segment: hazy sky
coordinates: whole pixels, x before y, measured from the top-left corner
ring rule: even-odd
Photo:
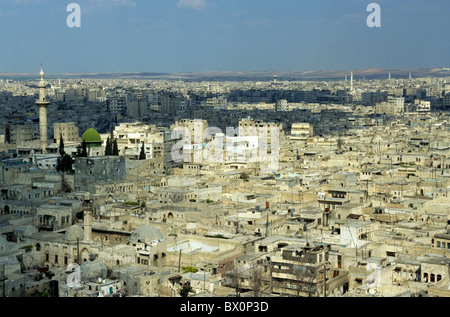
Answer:
[[[186,72],[209,71],[281,71],[342,70],[368,68],[411,68],[450,67],[450,32],[450,0],[385,0],[381,1],[347,0],[78,0],[0,0],[0,73],[39,72],[39,64],[44,64],[46,73],[81,72]],[[77,2],[81,7],[81,28],[69,28],[66,23],[69,13],[65,10],[70,2]],[[381,28],[369,28],[365,22],[369,14],[366,10],[371,1],[381,5]]]

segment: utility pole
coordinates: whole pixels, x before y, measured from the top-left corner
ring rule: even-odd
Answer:
[[[180,272],[181,266],[181,248],[179,251],[179,261],[178,268],[178,272]]]
[[[271,295],[273,290],[272,275],[272,266],[271,253],[269,253],[269,283],[270,289],[270,293]]]
[[[77,264],[80,265],[80,257],[79,242],[79,238],[77,238]]]
[[[323,280],[324,284],[324,297],[327,297],[326,292],[327,291],[326,284],[326,261],[324,264],[324,282]]]
[[[3,269],[2,280],[3,288],[2,286],[3,292],[3,298],[7,297],[6,296],[6,278],[5,274],[6,266],[7,265],[3,264]]]

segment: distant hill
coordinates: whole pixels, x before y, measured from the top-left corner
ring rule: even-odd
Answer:
[[[271,72],[267,71],[263,72],[212,72],[178,73],[146,72],[103,73],[74,73],[46,74],[46,79],[74,79],[78,78],[105,79],[135,79],[158,80],[210,81],[271,81],[276,74],[279,81],[298,80],[321,81],[330,81],[343,80],[346,74],[349,80],[352,71],[355,80],[366,79],[387,79],[390,72],[393,79],[404,78],[408,78],[411,72],[412,78],[427,77],[445,77],[450,76],[450,68],[403,69],[384,69],[372,68],[370,69],[344,70],[338,71],[311,71]],[[34,80],[38,78],[38,74],[26,74],[0,73],[0,78],[4,79],[25,80]]]

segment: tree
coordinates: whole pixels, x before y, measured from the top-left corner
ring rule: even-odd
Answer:
[[[57,160],[57,164],[56,169],[59,172],[65,173],[68,172],[72,172],[72,157],[69,155],[65,153],[64,146],[64,142],[62,136],[61,136],[60,140],[59,151],[60,155]]]
[[[230,286],[234,288],[236,292],[236,296],[240,298],[240,293],[242,284],[242,280],[244,276],[244,267],[241,265],[237,265],[234,269],[227,272],[228,277],[229,275],[230,281]]]
[[[64,169],[62,161],[62,157],[60,157],[62,156],[58,157],[57,161],[56,170],[58,172],[64,172]]]
[[[112,146],[110,137],[108,136],[106,141],[105,152],[105,156],[108,156],[112,155]]]
[[[85,141],[83,141],[81,145],[77,147],[77,150],[76,157],[85,157],[89,156],[87,154],[87,146]]]
[[[117,141],[115,138],[113,142],[112,155],[115,156],[119,156],[119,151]]]
[[[188,297],[189,293],[194,293],[194,291],[190,284],[184,284],[180,291],[180,293],[179,291],[181,297]]]
[[[240,179],[241,179],[246,182],[249,181],[249,175],[247,173],[243,172],[240,174]]]
[[[60,156],[64,156],[65,152],[64,147],[64,143],[62,135],[60,137],[59,152]]]
[[[250,281],[251,289],[252,287],[254,293],[254,297],[259,297],[259,293],[261,289],[262,285],[262,272],[260,267],[257,263],[253,262],[252,261],[250,268]]]
[[[106,141],[105,152],[105,156],[117,156],[119,155],[119,151],[117,145],[117,141],[114,136],[114,126],[115,125],[111,124],[110,129],[110,134],[107,139]]]
[[[139,160],[146,160],[146,156],[145,151],[144,142],[142,142],[142,145],[139,156]]]
[[[82,157],[86,157],[88,156],[87,149],[87,145],[85,141],[83,141],[82,144]]]
[[[63,160],[64,172],[67,172],[72,173],[73,169],[73,164],[72,157],[70,155],[66,154],[63,156]]]
[[[110,133],[111,139],[115,137],[113,135],[115,127],[113,123],[111,123],[110,126]]]

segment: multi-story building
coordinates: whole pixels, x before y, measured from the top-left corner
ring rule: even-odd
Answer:
[[[88,100],[90,102],[102,102],[106,101],[106,94],[104,90],[99,88],[90,88],[87,94]]]
[[[113,133],[117,141],[118,147],[120,152],[125,154],[125,156],[135,159],[138,158],[142,147],[144,144],[144,150],[146,155],[146,159],[149,159],[153,157],[153,145],[163,143],[163,137],[161,133],[156,130],[156,126],[144,124],[138,122],[136,123],[122,123],[116,127]]]
[[[265,122],[261,120],[244,119],[239,121],[238,134],[237,136],[257,136],[264,139],[270,145],[273,136],[277,140],[273,139],[274,142],[279,142],[281,137],[284,135],[282,123],[276,122]],[[227,130],[227,135],[229,135],[228,132]]]
[[[62,137],[65,144],[68,143],[72,143],[70,142],[76,143],[80,141],[79,131],[78,128],[74,122],[70,122],[66,123],[55,123],[54,126],[54,142],[59,144],[61,137]]]
[[[326,274],[327,270],[328,255],[329,251],[327,246],[322,245],[318,246],[304,246],[297,244],[292,244],[281,249],[280,255],[272,255],[269,263],[271,272],[271,288],[273,293],[284,295],[310,297],[323,296],[325,289],[325,282],[327,278]]]
[[[308,138],[313,136],[313,126],[309,123],[293,123],[291,129],[291,133],[289,139],[295,141],[304,141],[306,142]]]
[[[403,114],[405,109],[405,98],[401,97],[395,97],[389,96],[387,102],[381,102],[376,104],[375,108],[375,112],[378,114],[385,114],[389,116],[395,116]]]
[[[429,101],[422,100],[416,99],[414,103],[417,108],[417,111],[422,113],[425,112],[430,112],[431,108],[431,102]]]
[[[275,110],[278,111],[288,111],[288,101],[284,99],[280,99],[282,100],[278,100],[275,105]]]
[[[5,130],[5,142],[19,145],[23,145],[24,142],[31,142],[33,139],[33,129],[32,125],[28,124],[22,124],[18,125],[6,125]]]
[[[386,102],[388,99],[388,92],[383,92],[377,91],[375,92],[363,92],[361,95],[362,100],[362,104],[368,106],[374,106],[377,104],[375,103]]]
[[[447,108],[450,108],[450,93],[447,93],[443,98],[443,106]]]

